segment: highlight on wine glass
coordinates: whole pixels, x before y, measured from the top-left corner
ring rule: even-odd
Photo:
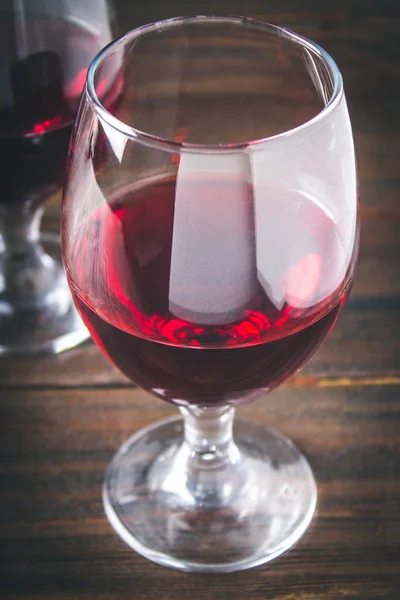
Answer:
[[[40,232],[41,219],[46,201],[61,189],[72,126],[89,65],[95,56],[112,38],[107,0],[70,0],[63,2],[44,0],[14,0],[0,4],[0,159],[2,168],[0,180],[0,355],[36,354],[42,352],[58,353],[82,342],[89,334],[74,308],[62,264],[59,233]],[[104,87],[110,90],[112,82],[106,82]],[[101,96],[107,92],[99,90]]]
[[[136,433],[118,451],[106,473],[103,493],[105,510],[112,525],[128,546],[155,562],[187,571],[235,571],[268,562],[292,546],[308,527],[316,506],[317,490],[311,467],[293,443],[280,434],[254,422],[233,420],[235,407],[265,395],[296,372],[311,357],[333,326],[352,284],[358,244],[358,228],[355,161],[351,127],[340,72],[331,57],[321,47],[286,29],[249,19],[198,16],[171,19],[136,29],[105,48],[91,65],[74,130],[63,203],[62,239],[65,267],[76,306],[101,350],[127,377],[153,395],[178,407],[182,416],[162,421]],[[118,76],[122,82],[118,100],[111,105],[98,98],[102,80]]]

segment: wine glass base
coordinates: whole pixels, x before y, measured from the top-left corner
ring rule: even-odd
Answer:
[[[28,296],[25,304],[14,305],[0,298],[0,357],[20,357],[45,353],[50,354],[57,354],[77,346],[90,337],[89,333],[74,306],[67,283],[62,263],[59,234],[42,233],[40,241],[46,253],[53,280],[53,286],[44,297],[30,299]]]
[[[106,513],[114,529],[131,548],[147,558],[162,565],[187,571],[210,572],[230,572],[254,567],[272,560],[290,548],[302,535],[311,521],[316,505],[317,491],[314,478],[308,463],[291,441],[274,431],[240,420],[234,422],[234,439],[239,452],[235,465],[229,465],[224,472],[210,473],[217,481],[214,494],[194,494],[180,460],[182,451],[183,419],[173,418],[156,424],[138,432],[121,447],[107,470],[103,490],[103,500]]]

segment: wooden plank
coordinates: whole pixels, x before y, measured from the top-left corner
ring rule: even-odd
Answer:
[[[384,173],[389,179],[378,179],[378,165],[385,165],[382,141],[379,152],[375,151],[373,141],[368,141],[361,163],[363,179],[361,188],[362,226],[361,246],[356,281],[349,301],[338,323],[323,347],[304,370],[302,375],[315,377],[376,376],[399,374],[400,366],[398,359],[400,352],[400,321],[398,314],[400,307],[400,264],[399,207],[400,179],[390,178],[390,172]],[[57,358],[43,358],[39,360],[0,361],[0,386],[34,386],[127,385],[126,380],[90,343]],[[58,207],[56,200],[50,206],[47,228],[56,228]],[[368,173],[375,169],[373,176],[368,181]],[[375,135],[364,136],[371,140]]]
[[[240,0],[230,0],[229,5],[231,10],[230,14],[239,14],[272,20],[287,25],[297,22],[306,23],[311,27],[324,33],[334,30],[340,23],[341,19],[345,18],[356,24],[362,19],[385,17],[390,16],[395,17],[399,15],[398,5],[392,0],[383,0],[378,3],[371,2],[365,3],[365,0],[339,0],[332,6],[328,7],[317,0],[308,0],[299,5],[298,0],[286,0],[278,4],[272,0],[248,0],[245,4]],[[227,14],[228,4],[225,0],[213,0],[213,9],[211,13],[209,3],[199,0],[170,0],[166,3],[158,0],[140,4],[133,9],[130,0],[117,0],[117,5],[120,27],[127,29],[141,25],[156,20],[184,15],[197,14]]]
[[[356,280],[350,299],[338,323],[323,347],[302,373],[307,375],[341,377],[348,375],[362,376],[368,374],[375,376],[400,372],[398,357],[400,353],[400,321],[398,314],[400,307],[400,257],[399,214],[396,204],[400,185],[394,184],[389,193],[391,197],[387,205],[383,200],[383,209],[379,208],[380,195],[373,196],[370,190],[363,222],[360,254]],[[62,386],[126,384],[126,380],[90,343],[57,358],[43,358],[39,360],[2,360],[0,364],[0,385],[9,386],[52,385]],[[383,193],[384,184],[374,186]]]
[[[400,369],[398,358],[400,354],[400,321],[398,314],[400,307],[400,262],[399,210],[396,204],[400,188],[397,182],[393,182],[386,196],[384,183],[376,184],[369,193],[364,211],[360,254],[356,280],[350,299],[337,325],[324,345],[304,371],[304,375],[340,377],[351,375],[362,376],[369,374],[376,376],[399,373]],[[2,360],[0,364],[0,385],[7,386],[53,385],[64,386],[126,384],[126,380],[90,343],[57,358],[43,358],[39,360]],[[382,209],[379,203],[383,195]],[[373,194],[374,189],[382,194]]]
[[[317,478],[319,490],[318,511],[311,528],[294,549],[267,566],[227,576],[189,575],[156,566],[135,554],[120,541],[106,521],[101,504],[101,486],[104,469],[118,445],[135,430],[174,413],[173,408],[138,391],[125,390],[83,391],[75,390],[4,392],[0,395],[0,468],[2,479],[0,538],[0,597],[39,600],[50,598],[108,599],[131,598],[135,600],[226,599],[235,596],[244,600],[319,600],[397,598],[400,581],[398,567],[400,528],[398,509],[400,501],[400,470],[399,387],[372,387],[343,389],[283,389],[238,411],[242,417],[279,428],[299,445],[309,458]]]

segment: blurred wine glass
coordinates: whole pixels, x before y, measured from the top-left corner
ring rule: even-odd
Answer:
[[[45,351],[58,352],[74,346],[87,338],[88,334],[73,306],[61,263],[58,234],[40,234],[40,224],[45,201],[61,187],[73,121],[89,64],[98,51],[111,40],[110,16],[107,0],[4,0],[0,7],[0,162],[2,170],[0,180],[0,354],[21,354]]]

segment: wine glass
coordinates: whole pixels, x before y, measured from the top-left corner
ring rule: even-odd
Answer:
[[[0,354],[36,353],[43,351],[58,352],[74,346],[90,336],[73,306],[62,265],[59,235],[45,233],[40,235],[40,223],[45,201],[61,187],[73,121],[90,62],[103,46],[111,40],[110,19],[106,0],[70,0],[63,2],[48,0],[8,0],[0,6],[0,48],[2,59],[0,66],[0,157],[2,169],[0,180]]]
[[[246,18],[198,17],[171,19],[136,29],[104,49],[91,64],[72,139],[63,204],[62,239],[65,268],[76,306],[100,349],[127,377],[152,394],[179,407],[182,417],[169,419],[138,432],[121,447],[107,471],[103,492],[105,509],[112,526],[130,547],[157,563],[185,570],[222,572],[248,568],[269,561],[293,545],[310,523],[316,504],[317,490],[311,469],[299,450],[283,435],[250,422],[233,421],[234,408],[269,392],[298,370],[316,350],[335,323],[352,283],[358,245],[358,227],[355,160],[352,135],[340,72],[329,55],[317,45],[288,30]],[[118,64],[124,85],[117,102],[112,106],[98,98],[102,82]]]

